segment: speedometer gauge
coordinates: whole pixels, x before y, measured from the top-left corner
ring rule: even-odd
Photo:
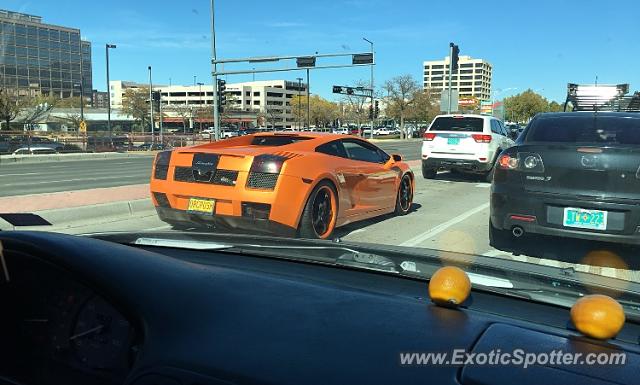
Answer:
[[[118,368],[126,365],[128,347],[131,336],[130,324],[119,312],[101,298],[94,296],[86,301],[80,310],[69,338],[69,344],[75,357],[82,365],[92,369],[109,369]]]

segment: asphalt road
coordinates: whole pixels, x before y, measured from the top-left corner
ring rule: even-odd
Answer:
[[[435,180],[427,180],[417,177],[413,211],[405,216],[399,217],[389,215],[353,224],[337,229],[335,235],[349,241],[396,245],[437,250],[444,259],[452,252],[517,260],[610,276],[640,282],[640,261],[637,257],[639,248],[627,248],[609,244],[574,240],[540,238],[524,239],[525,252],[520,256],[496,250],[489,246],[488,226],[490,185],[476,176],[456,175],[441,171]],[[158,220],[154,212],[142,216],[120,220],[99,221],[61,230],[72,233],[115,231],[166,230],[170,227]],[[606,258],[600,258],[597,266],[587,264],[585,260],[595,251],[607,251]]]
[[[150,176],[152,156],[138,155],[126,158],[116,155],[111,159],[92,159],[68,160],[53,162],[21,163],[0,163],[0,196],[9,196],[89,189],[92,188],[111,187],[148,183]],[[401,154],[406,160],[419,160],[421,141],[412,140],[407,142],[401,141],[380,142],[375,143],[388,152]]]

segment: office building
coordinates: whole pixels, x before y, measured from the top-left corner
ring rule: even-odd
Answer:
[[[295,128],[297,123],[293,111],[298,106],[292,106],[290,102],[294,95],[306,95],[306,84],[293,81],[281,80],[268,80],[237,83],[227,83],[225,93],[227,101],[225,109],[230,112],[237,112],[261,114],[265,115],[269,125],[274,125],[278,128]],[[177,85],[153,85],[154,91],[160,91],[163,110],[171,116],[171,106],[186,105],[194,108],[213,105],[213,86],[209,85],[191,85],[187,86]],[[112,108],[122,108],[122,102],[127,89],[137,89],[141,88],[148,89],[148,84],[117,80],[112,80],[109,86]]]
[[[95,90],[95,88],[92,92],[92,99],[91,106],[95,108],[102,108],[106,109],[108,105],[108,98],[107,100],[108,95],[107,92]]]
[[[80,29],[43,23],[41,17],[12,11],[0,10],[0,88],[14,90],[21,95],[49,95],[61,98],[80,96],[82,90],[86,101],[90,103],[92,94],[92,73],[91,42],[81,40]]]
[[[460,98],[467,98],[474,97],[480,100],[491,100],[492,65],[483,59],[475,59],[468,56],[460,56],[457,71],[453,71],[451,85],[453,90],[458,90]],[[445,56],[444,60],[434,61],[426,61],[423,63],[424,69],[424,74],[423,83],[424,89],[429,89],[436,94],[448,88],[448,79],[450,58]]]

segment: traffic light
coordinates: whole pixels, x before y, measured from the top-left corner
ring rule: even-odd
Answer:
[[[374,117],[374,110],[373,105],[370,105],[369,108],[369,119],[373,119]]]
[[[453,43],[450,43],[451,51],[451,61],[452,71],[457,71],[458,67],[459,57],[459,47]]]
[[[379,114],[379,101],[377,100],[375,100],[374,105],[374,117],[377,118],[378,118]]]
[[[226,81],[221,79],[219,79],[217,84],[218,88],[218,109],[219,113],[224,111],[224,106],[226,103],[226,94],[225,96],[226,88]]]
[[[340,86],[333,86],[333,93],[342,93],[342,87]]]
[[[346,90],[347,94],[349,95],[353,95],[354,91],[355,90],[351,87],[347,87]]]
[[[153,108],[155,112],[159,112],[160,108],[160,102],[161,96],[160,91],[153,91],[152,94]]]

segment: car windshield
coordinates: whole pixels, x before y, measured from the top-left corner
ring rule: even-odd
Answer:
[[[0,231],[29,230],[81,234],[121,232],[180,236],[204,234],[223,244],[223,236],[249,236],[233,242],[262,242],[266,236],[285,247],[304,239],[319,247],[339,245],[385,257],[391,247],[396,253],[434,258],[442,264],[456,263],[471,272],[487,260],[492,261],[491,271],[503,278],[517,267],[521,274],[574,277],[599,294],[602,278],[615,280],[616,291],[627,294],[640,279],[640,84],[637,47],[640,3],[624,0],[612,6],[579,0],[493,3],[464,0],[456,2],[334,0],[322,2],[264,1],[41,1],[3,0],[0,11]],[[14,214],[35,214],[50,225],[30,226]],[[408,258],[400,272],[417,269]],[[276,248],[264,248],[263,253],[277,254]]]
[[[433,122],[428,131],[452,131],[475,132],[482,132],[484,121],[482,118],[466,117],[438,117]]]

